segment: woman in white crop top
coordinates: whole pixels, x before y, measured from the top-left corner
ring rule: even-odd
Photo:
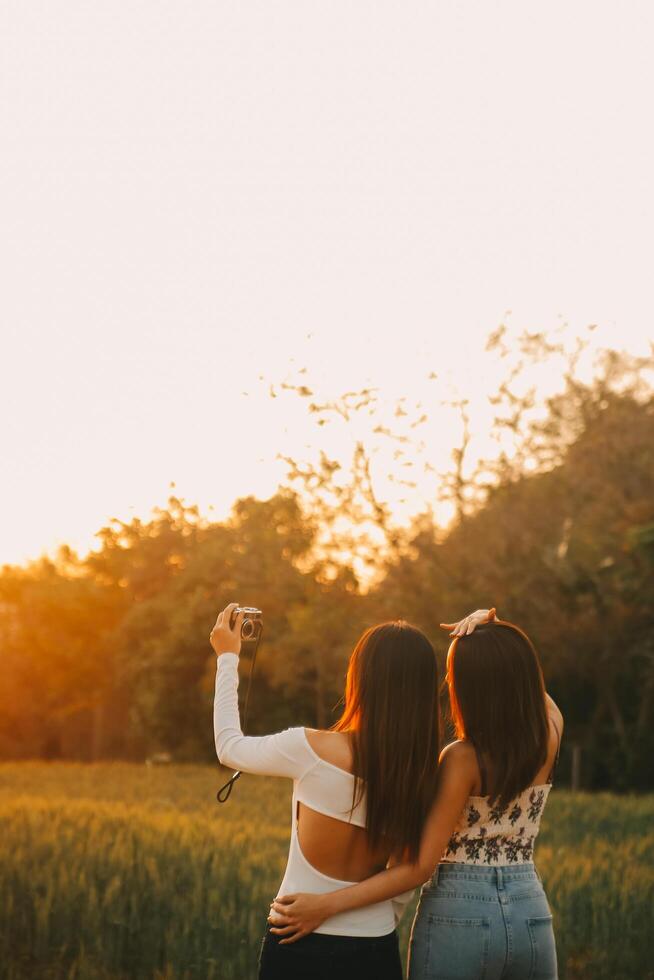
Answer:
[[[241,730],[238,707],[238,667],[242,613],[229,628],[234,602],[221,612],[210,637],[217,659],[214,710],[214,730],[217,755],[221,763],[246,772],[285,777],[293,781],[290,845],[287,866],[278,894],[303,891],[319,895],[349,886],[400,860],[417,859],[423,825],[435,795],[440,731],[438,666],[433,646],[421,631],[403,621],[386,622],[366,630],[356,644],[348,665],[343,716],[330,732],[294,727],[266,736],[245,736]],[[402,972],[396,927],[403,908],[414,893],[412,888],[324,918],[314,932],[296,944],[283,944],[266,926],[259,957],[259,980],[317,980],[321,978],[401,980]]]
[[[274,933],[290,943],[314,929],[326,915],[342,914],[424,882],[410,937],[408,980],[557,980],[557,962],[552,913],[533,861],[533,847],[558,758],[563,721],[560,711],[546,692],[537,654],[528,638],[518,627],[495,619],[495,610],[481,610],[452,627],[454,638],[447,657],[447,679],[456,739],[441,752],[436,799],[425,825],[418,859],[381,872],[356,885],[330,894],[281,894],[271,907]]]

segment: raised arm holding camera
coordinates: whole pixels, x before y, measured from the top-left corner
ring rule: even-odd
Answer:
[[[347,673],[344,714],[328,732],[296,726],[267,736],[249,736],[242,733],[238,708],[238,670],[242,625],[248,616],[231,602],[219,615],[210,638],[217,660],[214,712],[215,745],[220,762],[241,771],[293,779],[291,839],[287,867],[278,893],[305,891],[321,893],[347,887],[370,876],[405,854],[416,855],[422,827],[434,796],[441,729],[438,702],[439,677],[436,656],[430,641],[421,631],[402,620],[384,623],[366,630],[353,649]],[[412,891],[327,918],[311,935],[294,944],[284,944],[266,927],[259,956],[259,980],[319,978],[401,980],[402,972],[396,927],[399,918]]]

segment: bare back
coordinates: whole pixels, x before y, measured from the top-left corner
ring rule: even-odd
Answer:
[[[389,855],[387,851],[372,852],[368,844],[368,836],[365,829],[318,812],[298,801],[296,814],[299,845],[307,861],[323,874],[346,881],[360,881],[385,868]],[[313,751],[328,764],[349,773],[353,771],[353,760],[350,739],[347,733],[323,731],[305,728],[306,736]]]

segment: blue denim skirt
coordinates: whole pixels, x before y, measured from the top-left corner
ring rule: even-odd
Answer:
[[[532,862],[493,866],[472,865],[461,862],[441,862],[428,882],[423,885],[409,943],[408,980],[557,980],[557,961],[552,915],[540,877]]]

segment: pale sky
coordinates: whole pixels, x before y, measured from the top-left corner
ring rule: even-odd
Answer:
[[[386,400],[405,395],[432,411],[430,458],[443,462],[458,434],[430,392],[428,372],[482,403],[497,382],[482,352],[487,334],[508,316],[515,329],[553,329],[566,321],[580,331],[595,322],[603,343],[643,352],[653,331],[652,253],[654,152],[650,133],[654,5],[650,2],[381,2],[97,0],[6,0],[0,6],[0,460],[0,562],[22,562],[65,541],[84,552],[111,515],[127,519],[164,503],[174,480],[177,494],[222,518],[238,495],[270,496],[286,471],[275,455],[346,451],[344,436],[317,429],[295,396],[266,397],[268,380],[297,379],[301,366],[320,399],[371,383]],[[474,426],[483,443],[486,417],[480,408]]]

